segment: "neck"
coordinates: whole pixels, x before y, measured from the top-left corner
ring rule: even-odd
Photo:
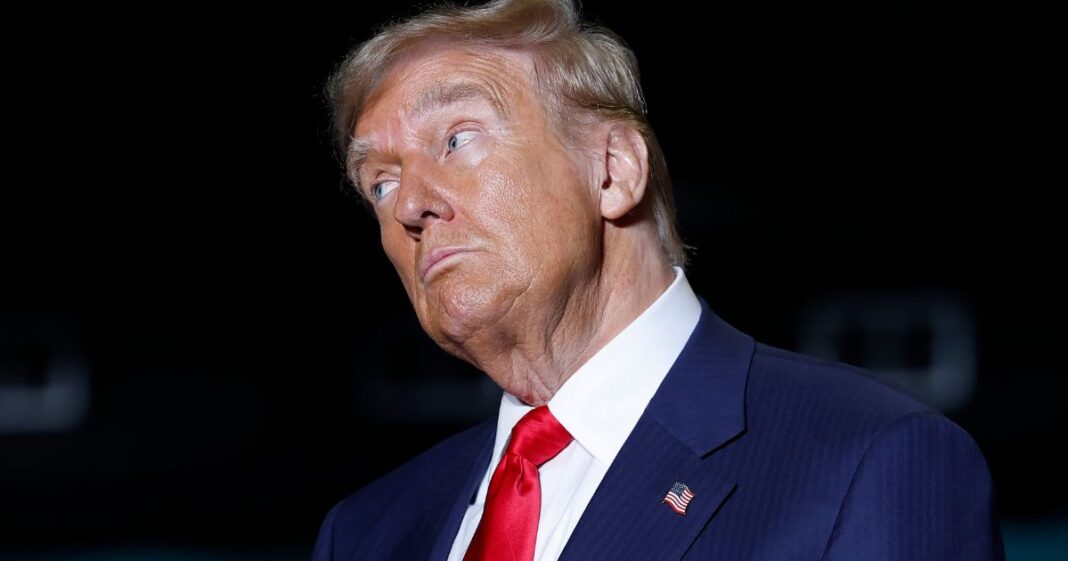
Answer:
[[[522,329],[505,334],[498,333],[493,345],[486,345],[481,352],[469,352],[472,361],[505,390],[532,406],[544,405],[578,368],[627,326],[659,297],[673,281],[674,272],[657,247],[647,245],[638,251],[614,252],[627,256],[623,258],[611,258],[612,252],[606,251],[604,260],[572,285],[566,296],[552,309],[525,309],[520,318]]]

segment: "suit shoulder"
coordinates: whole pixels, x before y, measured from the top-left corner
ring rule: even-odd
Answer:
[[[488,441],[492,440],[496,425],[496,418],[491,418],[445,439],[343,499],[331,510],[333,516],[350,524],[359,520],[380,517],[383,506],[392,503],[397,496],[399,489],[405,489],[407,493],[423,493],[436,484],[436,476],[442,466],[461,457],[474,457]]]
[[[818,358],[757,343],[753,356],[746,392],[747,429],[752,444],[799,458],[812,458],[817,469],[810,474],[827,482],[833,473],[843,489],[856,474],[869,473],[861,469],[863,465],[871,465],[872,485],[877,488],[887,480],[876,478],[881,468],[887,476],[888,465],[905,471],[921,466],[947,466],[945,473],[957,472],[982,485],[989,485],[989,475],[981,451],[972,436],[962,427],[938,411],[905,392],[879,379],[870,371],[843,363]],[[901,464],[900,458],[911,458],[912,463]]]
[[[857,464],[842,499],[823,559],[913,559],[920,553],[915,544],[924,544],[923,559],[1004,559],[993,482],[982,452],[972,437],[960,426],[934,411],[905,415],[886,425],[872,441]]]
[[[814,415],[833,426],[867,426],[872,431],[877,431],[899,418],[918,413],[940,414],[903,389],[878,378],[870,371],[848,364],[806,355],[756,342],[749,382],[750,403],[765,403],[794,404],[785,408],[800,416]],[[782,411],[775,415],[787,415]]]

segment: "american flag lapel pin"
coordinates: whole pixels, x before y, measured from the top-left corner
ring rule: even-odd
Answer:
[[[676,480],[671,489],[668,491],[663,500],[668,506],[678,514],[684,516],[688,505],[694,496],[693,491],[685,484]]]

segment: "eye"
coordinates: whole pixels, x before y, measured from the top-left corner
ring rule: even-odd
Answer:
[[[448,141],[448,147],[450,151],[454,151],[471,141],[479,133],[476,131],[462,131],[451,136]]]
[[[371,192],[376,202],[381,200],[399,185],[399,181],[395,180],[388,180],[373,184],[371,187]]]

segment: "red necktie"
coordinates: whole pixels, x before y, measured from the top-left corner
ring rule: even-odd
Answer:
[[[489,561],[494,560],[533,561],[541,502],[541,494],[538,468],[565,448],[573,439],[566,429],[555,419],[546,406],[540,406],[527,413],[513,428],[509,443],[491,479],[482,518],[464,557],[464,561]]]

